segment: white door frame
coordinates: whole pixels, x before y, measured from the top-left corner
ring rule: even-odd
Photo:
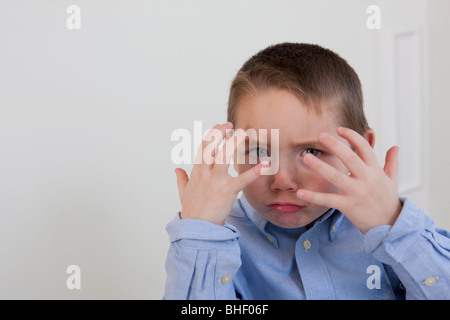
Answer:
[[[381,130],[378,134],[381,139],[382,150],[386,151],[392,146],[397,144],[400,148],[399,159],[400,163],[399,184],[399,194],[410,198],[426,212],[428,208],[428,151],[427,105],[428,97],[428,81],[427,0],[384,0],[380,2],[382,27],[380,31],[379,46],[380,107]]]

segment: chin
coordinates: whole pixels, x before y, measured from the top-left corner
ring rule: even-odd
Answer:
[[[309,219],[301,219],[300,217],[296,217],[292,214],[278,214],[275,216],[271,218],[273,219],[269,219],[270,222],[275,225],[282,228],[291,229],[307,226],[310,222]]]

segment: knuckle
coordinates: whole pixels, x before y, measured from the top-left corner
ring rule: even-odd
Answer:
[[[378,172],[370,172],[366,177],[366,183],[369,188],[373,188],[378,186],[380,183],[379,176],[383,176],[382,175],[377,173]]]
[[[238,175],[236,178],[239,190],[242,190],[246,185],[246,180],[243,175]]]

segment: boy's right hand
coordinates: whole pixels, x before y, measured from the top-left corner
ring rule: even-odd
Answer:
[[[258,178],[261,174],[261,170],[271,165],[266,161],[261,162],[254,167],[241,174],[236,177],[232,177],[228,174],[229,164],[235,153],[238,145],[245,140],[245,132],[240,129],[236,130],[233,136],[227,139],[224,146],[219,151],[219,145],[225,138],[227,129],[231,130],[234,125],[228,122],[222,125],[217,125],[210,130],[204,138],[195,158],[197,160],[192,169],[190,180],[185,170],[178,168],[175,170],[180,200],[182,207],[180,219],[197,219],[206,220],[222,226],[230,214],[233,205],[239,192]],[[234,144],[233,152],[225,153],[227,146],[233,146],[233,139],[238,140]],[[212,152],[203,156],[205,149]]]

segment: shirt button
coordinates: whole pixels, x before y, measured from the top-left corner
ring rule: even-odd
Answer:
[[[273,237],[269,236],[267,238],[270,243],[273,243],[275,241]]]
[[[224,276],[221,280],[221,283],[224,284],[228,283],[231,279],[231,276],[229,275]]]
[[[427,277],[429,278],[425,279],[423,283],[427,286],[431,286],[435,285],[437,281],[437,277],[433,277],[433,276],[431,277]]]
[[[309,240],[305,240],[302,244],[305,250],[309,250],[311,247],[311,242]]]
[[[334,233],[336,231],[336,227],[334,224],[331,231]]]

